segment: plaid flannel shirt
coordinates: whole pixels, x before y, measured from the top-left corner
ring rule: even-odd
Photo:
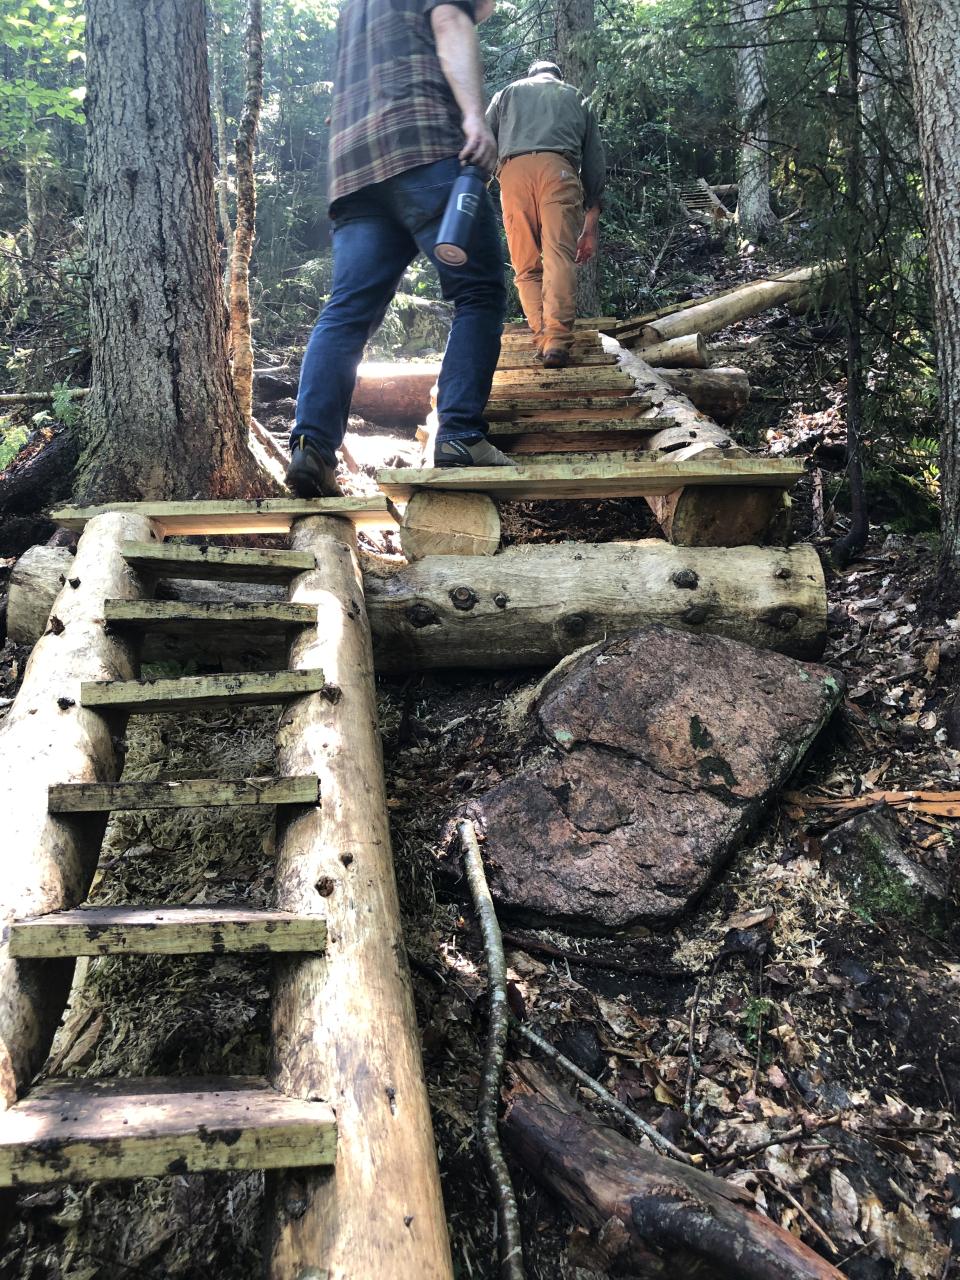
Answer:
[[[452,3],[474,18],[473,0],[346,0],[338,22],[338,54],[332,110],[329,167],[329,204],[366,186],[383,181],[409,169],[457,154],[463,146],[461,113],[442,72],[430,23],[430,12],[440,3]]]

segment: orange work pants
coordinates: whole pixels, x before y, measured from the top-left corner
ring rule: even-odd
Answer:
[[[583,196],[579,176],[568,159],[558,153],[538,152],[507,158],[499,173],[502,207],[509,250],[524,314],[540,350],[567,349],[571,347],[576,308],[576,243],[584,223]]]

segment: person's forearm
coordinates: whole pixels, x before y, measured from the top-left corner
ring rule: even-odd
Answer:
[[[465,12],[451,5],[444,5],[432,11],[431,22],[442,72],[465,119],[483,119],[485,110],[483,80],[478,39],[473,21]]]
[[[594,230],[598,227],[601,209],[600,203],[597,203],[586,209],[585,213],[584,226]]]

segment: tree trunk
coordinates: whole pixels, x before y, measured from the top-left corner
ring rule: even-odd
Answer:
[[[720,635],[801,658],[815,658],[822,652],[826,629],[826,598],[823,571],[814,549],[804,543],[788,550],[760,548],[680,548],[656,539],[632,543],[531,545],[512,547],[496,556],[433,556],[401,568],[367,563],[364,581],[377,669],[382,672],[459,667],[490,668],[551,665],[581,646],[652,624]]]
[[[253,496],[265,492],[265,482],[247,443],[247,427],[236,399],[226,358],[225,319],[215,226],[210,114],[203,0],[87,0],[87,233],[91,289],[92,388],[85,405],[86,433],[77,482],[78,501],[92,503],[115,499]]]
[[[395,565],[365,556],[364,588],[378,671],[445,668],[549,665],[584,644],[652,623],[719,634],[804,659],[821,655],[826,632],[826,596],[822,566],[807,543],[788,548],[685,549],[654,539],[631,543],[532,545],[509,548],[495,557],[431,556],[413,565]],[[19,645],[36,643],[63,580],[72,573],[73,558],[65,548],[34,546],[18,560],[11,573],[8,612],[8,633]],[[159,632],[145,636],[142,658],[147,662],[193,659],[245,671],[256,665],[283,666],[284,656],[279,636],[253,638],[235,629],[232,634],[206,628],[185,633]],[[263,585],[170,580],[162,583],[157,597],[179,601],[215,600],[260,603],[284,599],[281,590]]]
[[[334,1171],[292,1171],[274,1176],[269,1273],[271,1280],[400,1278],[450,1280],[452,1269],[416,1019],[400,921],[385,796],[370,637],[352,527],[344,520],[313,518],[296,523],[290,548],[314,553],[318,567],[294,580],[291,601],[318,606],[318,622],[293,643],[291,670],[323,668],[327,691],[298,700],[284,713],[278,733],[278,773],[284,777],[305,773],[319,777],[322,802],[290,820],[277,844],[276,907],[326,917],[330,937],[324,956],[295,958],[276,967],[273,1016],[274,1086],[293,1097],[321,1096],[335,1108],[339,1133]]]
[[[697,409],[720,422],[729,422],[746,407],[750,396],[749,378],[744,370],[734,367],[717,367],[705,370],[654,367],[653,371],[673,390],[687,397]],[[648,353],[645,349],[642,354],[647,357]]]
[[[779,225],[770,205],[770,144],[768,120],[768,100],[765,40],[768,0],[733,0],[734,34],[738,47],[735,51],[735,73],[737,105],[741,139],[738,161],[738,196],[737,219],[744,237],[754,241],[765,241]]]
[[[591,42],[596,29],[595,0],[558,0],[555,16],[555,45],[560,66],[566,81],[578,87],[584,97],[589,97],[596,87],[596,66]],[[599,248],[592,260],[577,269],[577,314],[581,316],[596,316],[600,310],[598,282]]]
[[[654,320],[643,328],[640,335],[640,348],[696,332],[706,337],[740,320],[807,294],[816,283],[839,269],[837,264],[825,263],[779,276],[753,281],[703,302],[679,309]],[[633,337],[627,341],[633,345]]]
[[[597,1261],[604,1270],[675,1280],[696,1276],[700,1280],[842,1280],[842,1274],[798,1239],[755,1209],[752,1196],[737,1186],[632,1143],[593,1117],[534,1063],[523,1060],[513,1068],[520,1082],[502,1124],[505,1139],[521,1163],[560,1200],[577,1223],[600,1232],[599,1249],[607,1255]]]
[[[215,6],[212,13],[211,47],[213,74],[212,106],[217,138],[217,160],[216,187],[218,214],[223,241],[227,251],[226,281],[228,288],[234,247],[234,233],[229,211],[228,192],[229,169],[226,130],[226,118],[223,85],[223,21]]]
[[[254,159],[258,126],[263,94],[263,44],[261,0],[249,0],[246,40],[247,67],[244,106],[235,144],[235,157],[237,200],[237,218],[230,272],[230,342],[234,383],[245,422],[252,416],[252,392],[253,358],[249,285],[249,268],[255,231],[256,193]]]
[[[861,214],[862,182],[862,134],[859,97],[859,61],[858,0],[846,0],[845,53],[847,68],[845,133],[846,204],[845,235],[847,297],[846,304],[847,389],[846,400],[847,475],[850,489],[851,523],[848,533],[834,542],[830,552],[838,565],[845,565],[864,548],[869,530],[862,451],[864,376],[860,280],[863,221]]]
[[[957,203],[960,186],[960,148],[956,145],[960,124],[960,29],[951,8],[938,0],[901,0],[918,125],[927,215],[927,241],[938,335],[938,370],[942,424],[941,443],[941,529],[940,584],[946,609],[952,613],[960,602],[960,218]]]

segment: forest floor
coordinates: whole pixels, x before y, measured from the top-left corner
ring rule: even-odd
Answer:
[[[949,906],[935,922],[912,919],[894,892],[871,893],[828,868],[824,838],[849,812],[818,807],[816,797],[850,798],[874,789],[960,789],[960,752],[950,748],[943,706],[960,667],[960,619],[941,622],[924,614],[933,559],[930,537],[876,523],[863,555],[829,581],[830,635],[824,662],[845,672],[849,694],[832,732],[692,913],[674,928],[612,941],[524,928],[505,918],[514,1010],[663,1133],[753,1194],[758,1205],[857,1280],[939,1280],[960,1274],[960,1161],[955,1119],[960,1093],[960,928]],[[477,924],[460,886],[437,872],[442,829],[457,805],[513,770],[498,717],[509,695],[532,684],[541,672],[430,674],[380,682],[380,712],[396,860],[457,1276],[491,1280],[497,1275],[493,1209],[477,1149],[475,1104],[485,1026],[485,969]],[[112,1280],[116,1277],[239,1280],[257,1274],[264,1210],[263,1178],[248,1174],[28,1191],[0,1266],[0,1280]],[[67,1074],[254,1073],[266,1067],[269,999],[266,966],[231,959],[91,961],[60,1034],[48,1069]],[[767,314],[716,338],[749,372],[757,393],[737,434],[780,451],[812,453],[828,479],[824,527],[812,510],[813,480],[797,497],[797,530],[825,548],[831,532],[830,479],[842,470],[842,348],[829,331],[786,313]],[[268,903],[273,824],[221,812],[116,815],[110,825],[92,898],[100,904],[164,899],[198,903],[225,898]],[[203,772],[240,776],[271,771],[275,714],[251,708],[212,717],[144,717],[130,724],[125,778]],[[586,1280],[602,1274],[588,1238],[522,1170],[515,1168],[529,1275],[536,1280]],[[645,503],[531,504],[504,509],[508,541],[655,537]],[[902,808],[893,815],[904,851],[936,873],[956,898],[954,823]],[[13,696],[26,654],[0,650],[0,700]]]

